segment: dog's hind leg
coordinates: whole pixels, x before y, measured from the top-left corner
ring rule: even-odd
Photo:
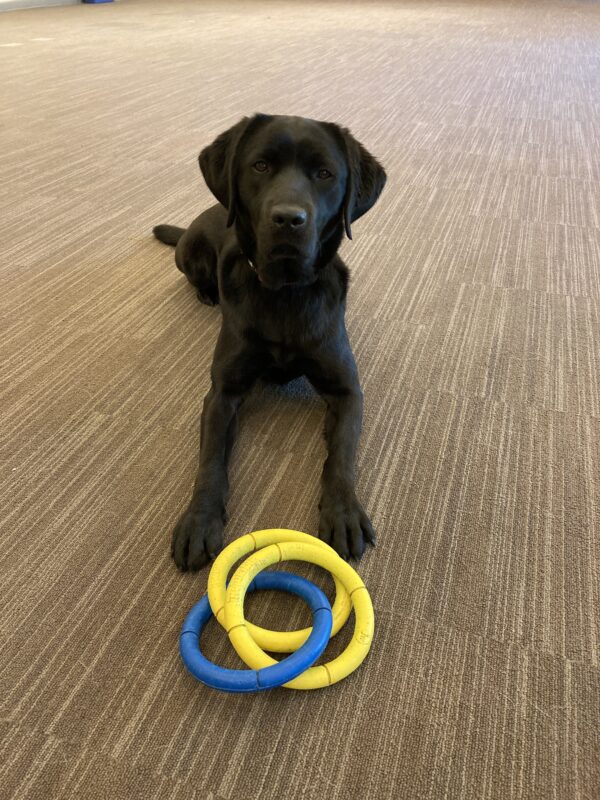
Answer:
[[[205,304],[212,306],[219,303],[219,299],[217,275],[217,254],[211,242],[202,234],[188,235],[189,230],[181,238],[176,246],[175,259],[178,269],[185,274],[189,281],[195,289],[199,300]]]
[[[198,298],[207,305],[214,305],[219,303],[217,271],[218,254],[223,245],[226,232],[227,210],[221,206],[215,205],[201,214],[185,229],[169,225],[158,225],[153,230],[155,237],[165,243],[176,246],[175,259],[178,269],[185,275],[196,290]]]

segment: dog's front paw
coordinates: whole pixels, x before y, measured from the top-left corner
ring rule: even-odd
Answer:
[[[189,570],[196,571],[200,569],[216,557],[223,545],[223,520],[221,514],[212,513],[188,509],[179,520],[173,532],[171,547],[171,554],[178,568],[183,571]]]
[[[319,538],[332,546],[344,559],[352,558],[360,559],[364,553],[366,542],[374,546],[376,541],[373,526],[352,489],[341,492],[324,492],[320,504]]]

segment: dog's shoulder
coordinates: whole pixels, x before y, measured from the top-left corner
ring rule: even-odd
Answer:
[[[338,302],[345,302],[350,282],[350,271],[340,256],[336,254],[329,265],[332,271],[331,284],[331,288],[333,295],[332,299],[337,299]]]

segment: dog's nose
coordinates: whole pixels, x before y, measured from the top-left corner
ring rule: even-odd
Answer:
[[[307,221],[307,211],[297,206],[287,205],[278,205],[273,207],[271,214],[271,218],[274,225],[280,228],[289,228],[294,229],[302,227]]]

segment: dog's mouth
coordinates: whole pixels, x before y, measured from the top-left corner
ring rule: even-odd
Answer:
[[[276,263],[286,262],[290,264],[296,264],[303,266],[306,261],[306,255],[301,250],[294,246],[289,244],[278,244],[267,251],[265,260],[266,264],[278,262]]]
[[[266,288],[276,291],[285,287],[297,287],[306,285],[314,281],[314,274],[311,255],[296,243],[271,241],[259,248],[254,269],[261,284]]]
[[[291,276],[288,273],[280,272],[279,273],[267,272],[256,270],[256,274],[259,281],[262,286],[272,291],[277,291],[283,288],[291,288],[304,286],[311,282],[308,278]]]
[[[315,277],[312,271],[308,271],[298,266],[297,262],[293,261],[289,261],[284,257],[267,262],[263,267],[259,266],[255,268],[255,273],[261,285],[270,290],[277,291],[285,287],[292,288],[305,286],[313,282]]]

